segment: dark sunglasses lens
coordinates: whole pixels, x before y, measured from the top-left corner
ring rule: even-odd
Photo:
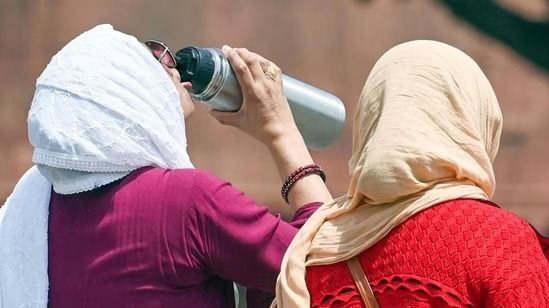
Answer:
[[[176,66],[175,58],[174,57],[170,50],[164,45],[158,42],[152,41],[148,41],[144,43],[151,51],[156,59],[163,63],[165,65],[170,68],[175,68]]]

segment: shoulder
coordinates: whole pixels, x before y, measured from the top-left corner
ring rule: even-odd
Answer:
[[[450,234],[456,238],[462,238],[467,241],[467,246],[473,246],[480,247],[488,245],[497,250],[505,249],[503,245],[524,243],[521,246],[525,244],[538,244],[536,233],[533,228],[529,225],[525,219],[505,209],[490,201],[467,199],[457,199],[444,202],[425,211],[425,217],[429,222],[434,224],[436,229],[444,229],[451,230]]]
[[[534,229],[530,225],[524,218],[508,210],[501,207],[494,202],[481,200],[471,200],[465,199],[463,200],[454,200],[459,204],[463,204],[462,210],[464,215],[466,216],[470,215],[472,219],[468,222],[472,225],[477,225],[478,228],[492,231],[492,235],[497,229],[503,233],[508,232],[504,239],[511,237],[517,239],[517,235],[524,235],[531,239],[537,239]]]
[[[425,210],[411,217],[392,233],[392,237],[404,243],[416,242],[422,247],[423,251],[438,255],[444,255],[444,260],[456,259],[453,261],[463,265],[471,266],[479,273],[478,266],[482,264],[481,268],[487,269],[491,266],[500,266],[499,262],[509,264],[514,259],[524,259],[528,255],[542,255],[541,246],[534,230],[525,220],[517,215],[499,207],[493,202],[468,199],[455,199],[457,200],[446,201]]]
[[[207,171],[199,169],[168,169],[157,167],[145,167],[132,172],[116,186],[116,193],[121,194],[132,200],[139,202],[143,200],[154,200],[158,203],[159,202],[171,204],[179,204],[183,203],[189,205],[196,199],[204,199],[205,196],[213,194],[222,187],[230,186],[230,184]]]
[[[507,267],[511,270],[519,272],[519,269],[532,268],[532,263],[541,264],[545,262],[541,244],[535,231],[525,219],[489,201],[471,200],[464,199],[446,202],[433,208],[433,212],[439,211],[438,219],[433,220],[446,231],[454,231],[450,232],[438,231],[439,234],[447,234],[455,246],[461,247],[461,257],[468,256],[464,259],[469,260],[478,272],[489,269],[490,265],[500,271]],[[494,272],[485,272],[486,276],[493,276]]]
[[[191,202],[201,204],[201,206],[208,204],[215,206],[244,197],[244,193],[237,189],[229,182],[216,176],[210,172],[202,169],[173,169],[151,168],[141,174],[147,181],[153,182],[157,189],[156,194],[160,191],[169,195],[176,195],[180,198],[184,198]]]
[[[154,184],[148,186],[151,187],[160,188],[165,185],[168,189],[172,188],[179,189],[186,187],[207,186],[210,184],[215,184],[226,183],[226,182],[207,171],[199,169],[168,169],[157,167],[145,167],[147,168],[142,168],[135,171],[130,174],[127,181],[137,184]]]
[[[495,231],[511,231],[514,233],[518,231],[527,232],[531,237],[535,234],[533,230],[527,222],[521,217],[509,211],[490,201],[470,199],[457,199],[441,203],[425,211],[425,215],[432,219],[439,220],[441,224],[450,225],[455,224],[475,230],[483,230],[491,234]]]

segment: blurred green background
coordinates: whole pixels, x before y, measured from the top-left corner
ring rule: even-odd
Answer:
[[[315,160],[325,168],[328,174],[328,184],[335,196],[345,193],[348,182],[347,162],[351,149],[351,124],[357,99],[371,67],[386,50],[399,43],[416,39],[433,39],[448,43],[462,49],[476,60],[489,78],[497,94],[504,116],[504,129],[500,151],[495,164],[497,183],[495,201],[524,217],[542,233],[549,235],[549,95],[549,0],[508,0],[504,1],[472,0],[360,0],[248,1],[198,0],[160,1],[122,0],[118,1],[20,0],[0,0],[0,175],[0,204],[9,195],[18,179],[31,164],[32,149],[27,140],[26,117],[33,93],[35,81],[50,59],[60,48],[81,32],[101,23],[110,23],[118,29],[143,39],[154,38],[164,41],[174,50],[190,45],[217,47],[226,44],[236,47],[246,47],[263,55],[278,64],[285,73],[327,90],[342,98],[348,111],[348,123],[338,142],[326,150],[313,153]],[[190,154],[196,165],[232,182],[236,186],[276,211],[288,214],[279,195],[280,180],[269,154],[261,144],[231,128],[223,127],[209,117],[204,106],[198,106],[196,114],[188,121],[187,130]]]

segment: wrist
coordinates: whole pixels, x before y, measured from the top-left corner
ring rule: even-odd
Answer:
[[[286,179],[296,169],[306,165],[314,163],[312,158],[301,135],[296,129],[294,132],[288,133],[281,135],[277,138],[273,138],[269,144],[267,144],[269,150],[276,164],[280,176],[282,180]]]
[[[283,183],[281,189],[281,195],[285,201],[285,202],[289,204],[288,195],[293,186],[297,182],[310,175],[316,174],[316,175],[320,176],[324,183],[326,180],[326,174],[320,166],[316,164],[308,164],[300,167],[290,174]]]
[[[263,142],[272,152],[281,150],[291,146],[295,146],[300,147],[302,146],[306,148],[303,138],[294,123],[284,126],[283,125],[278,129],[270,133],[268,137],[264,138]]]

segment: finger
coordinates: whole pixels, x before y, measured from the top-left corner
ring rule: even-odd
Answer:
[[[275,64],[270,60],[258,54],[257,53],[257,57],[262,68],[265,69],[270,66],[272,66],[278,69],[279,69],[277,65]]]
[[[192,83],[190,82],[182,82],[181,84],[183,87],[184,88],[188,91],[191,91],[192,89]]]
[[[277,74],[281,74],[281,70],[277,65],[272,62],[268,60],[263,58],[263,60],[259,62],[263,72],[265,72],[269,69],[274,70]]]
[[[223,45],[222,48],[221,48],[224,54],[227,55],[227,52],[233,48],[228,45]]]
[[[259,61],[259,63],[264,73],[265,72],[270,68],[268,67],[273,67],[270,69],[274,69],[274,70],[277,74],[281,74],[282,73],[280,68],[274,63],[268,59],[258,54],[256,55]]]
[[[231,65],[240,85],[241,85],[242,89],[249,88],[253,87],[254,83],[254,80],[250,71],[246,63],[245,62],[236,51],[235,49],[230,49],[226,51],[226,55]]]
[[[238,118],[235,112],[225,112],[212,109],[209,109],[209,114],[213,117],[219,122],[224,125],[237,126],[238,120]]]
[[[265,77],[271,82],[274,81],[278,83],[282,82],[282,73],[279,67],[277,66],[273,63],[265,59],[265,61],[261,61],[260,64],[264,73]]]
[[[245,62],[247,64],[252,76],[255,80],[260,80],[265,77],[263,69],[261,68],[259,55],[252,52],[251,52],[245,48],[239,48],[235,50]]]

